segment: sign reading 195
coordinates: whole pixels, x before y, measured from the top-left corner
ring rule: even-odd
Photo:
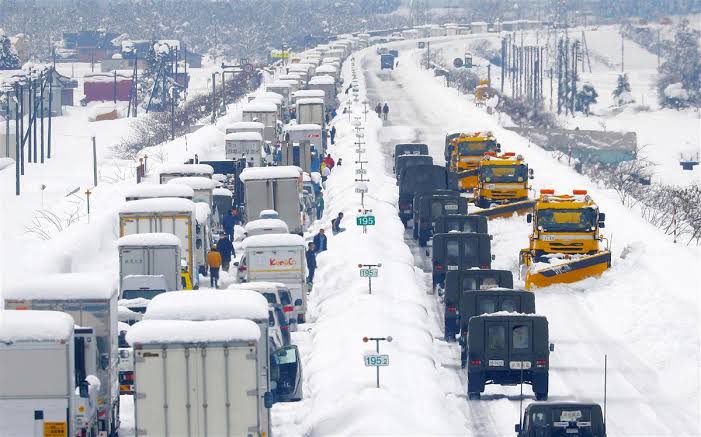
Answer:
[[[389,365],[389,356],[385,354],[364,354],[365,367],[381,367]]]
[[[372,226],[376,224],[375,216],[369,215],[365,215],[367,216],[357,216],[356,219],[356,224],[359,226]]]

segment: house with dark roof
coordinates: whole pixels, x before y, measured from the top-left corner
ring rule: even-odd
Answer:
[[[85,30],[76,32],[65,32],[63,35],[62,50],[57,51],[63,60],[85,62],[93,62],[100,61],[104,59],[111,59],[112,55],[118,51],[118,48],[111,42],[120,35],[116,33],[102,30]]]

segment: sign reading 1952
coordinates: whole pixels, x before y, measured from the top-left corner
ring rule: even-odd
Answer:
[[[357,216],[356,219],[356,224],[359,226],[374,226],[376,223],[375,216],[371,215],[366,215],[364,216]]]

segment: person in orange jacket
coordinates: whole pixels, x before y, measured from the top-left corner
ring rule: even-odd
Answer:
[[[219,271],[222,264],[222,259],[220,254],[217,250],[216,243],[211,248],[207,255],[207,263],[209,267],[210,273],[210,284],[212,288],[218,288]]]

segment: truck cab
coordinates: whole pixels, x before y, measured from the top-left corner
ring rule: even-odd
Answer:
[[[401,179],[401,175],[404,169],[411,166],[418,165],[433,165],[433,159],[431,156],[427,155],[403,154],[405,155],[400,155],[395,158],[395,165],[394,170],[396,177],[398,186]]]
[[[606,428],[602,412],[601,406],[595,403],[567,402],[533,402],[526,407],[523,418],[522,423],[514,425],[517,437],[548,437],[569,436],[592,437],[606,437]]]
[[[528,166],[523,157],[514,153],[506,153],[499,155],[494,152],[487,152],[479,163],[478,176],[478,183],[475,193],[475,204],[481,208],[488,208],[493,205],[528,200],[529,182],[533,172]]]
[[[406,155],[428,155],[428,148],[427,144],[421,143],[400,143],[395,145],[393,156],[395,162],[398,157]]]
[[[450,271],[461,271],[475,268],[480,269],[490,269],[492,260],[491,251],[491,236],[487,234],[456,232],[451,232],[444,234],[434,234],[432,251],[433,281],[434,288],[439,287],[443,289],[446,273]]]
[[[511,271],[486,269],[470,269],[468,270],[452,270],[447,272],[445,276],[445,286],[443,294],[444,304],[444,320],[445,326],[444,330],[447,341],[451,341],[455,340],[455,336],[459,331],[462,322],[467,323],[471,314],[469,312],[467,318],[463,319],[461,306],[463,293],[468,290],[483,290],[497,287],[502,288],[513,288],[513,280]],[[464,340],[461,336],[461,341]]]
[[[467,350],[468,385],[467,389],[469,400],[479,399],[487,384],[516,385],[522,382],[531,385],[537,400],[547,400],[548,390],[549,355],[555,346],[549,343],[548,324],[547,319],[543,316],[532,314],[518,314],[502,311],[497,313],[479,315],[470,318],[468,325]]]
[[[452,231],[463,232],[488,233],[488,221],[486,217],[472,215],[456,214],[452,214],[434,218],[433,234],[448,233]]]
[[[394,68],[394,63],[395,59],[393,55],[392,55],[388,53],[386,54],[381,54],[380,57],[380,64],[381,70],[388,69],[393,70]]]
[[[412,166],[402,169],[399,185],[399,215],[406,229],[409,220],[413,217],[413,198],[416,192],[422,191],[443,190],[448,189],[448,177],[446,168],[442,166],[422,164]]]
[[[424,247],[433,235],[435,221],[438,217],[462,214],[467,214],[467,199],[461,196],[458,191],[448,190],[435,190],[433,191],[416,193],[413,200],[413,237],[418,240],[419,246]]]
[[[464,133],[452,138],[448,143],[449,158],[448,167],[457,179],[458,188],[462,191],[471,193],[478,185],[478,170],[480,162],[486,152],[496,152],[500,150],[500,146],[494,137],[491,132],[474,132],[472,133]]]

